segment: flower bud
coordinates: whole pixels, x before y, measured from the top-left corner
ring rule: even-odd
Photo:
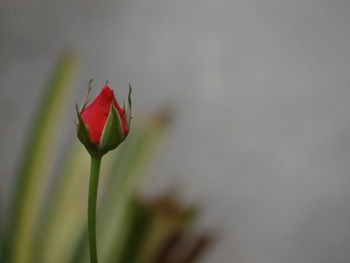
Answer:
[[[86,102],[84,102],[81,110],[77,110],[78,119],[77,130],[77,134],[79,139],[85,146],[91,155],[96,156],[101,156],[107,152],[114,149],[127,137],[130,128],[131,112],[131,101],[130,97],[131,93],[131,87],[129,84],[128,109],[122,108],[119,105],[113,91],[109,86],[105,85],[97,96],[90,105],[86,106]]]

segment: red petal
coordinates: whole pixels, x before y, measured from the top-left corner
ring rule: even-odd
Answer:
[[[82,118],[88,129],[91,142],[96,143],[96,144],[100,143],[101,135],[105,126],[110,110],[111,102],[115,101],[114,94],[113,90],[108,86],[104,86],[99,94],[90,105],[85,108],[81,115]]]

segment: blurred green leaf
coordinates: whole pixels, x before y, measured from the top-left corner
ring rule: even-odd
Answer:
[[[33,241],[33,237],[36,231],[35,227],[37,222],[46,180],[44,177],[49,166],[49,161],[54,151],[52,150],[59,131],[58,126],[59,122],[59,118],[62,114],[63,106],[69,92],[72,76],[76,66],[75,59],[69,54],[65,54],[59,61],[41,101],[38,106],[38,110],[29,133],[27,145],[24,151],[23,159],[21,163],[16,184],[14,208],[11,231],[8,235],[10,239],[11,263],[32,263],[32,251],[35,245]]]
[[[124,225],[123,224],[117,234],[122,237],[123,241],[120,245],[121,246],[119,255],[114,253],[111,254],[107,262],[131,263],[136,262],[137,257],[137,253],[140,249],[144,241],[149,225],[151,217],[151,211],[142,203],[137,199],[133,199],[130,203],[125,214],[125,220],[123,221]]]
[[[80,238],[82,232],[86,222],[86,204],[89,168],[86,164],[89,163],[89,155],[81,144],[77,142],[71,147],[67,149],[66,157],[60,165],[60,170],[50,196],[50,201],[47,205],[47,212],[42,225],[43,234],[40,240],[39,262],[61,263],[68,262],[74,253]]]
[[[47,206],[48,212],[44,220],[43,235],[40,241],[40,262],[60,263],[71,262],[84,239],[82,238],[87,232],[87,193],[89,177],[89,155],[81,143],[75,142],[72,147],[67,149],[66,157],[60,164],[61,169],[57,175],[57,179],[51,192],[51,199]],[[118,151],[106,155],[103,161],[106,164],[110,163],[112,155],[118,154]],[[101,178],[105,172],[105,168],[102,164],[101,171]],[[72,262],[79,262],[78,258]]]
[[[138,131],[139,136],[132,141],[127,145],[120,156],[127,165],[121,166],[111,166],[104,198],[101,212],[102,218],[100,227],[101,235],[100,243],[101,245],[101,261],[111,258],[116,257],[123,251],[123,245],[125,236],[122,235],[123,227],[128,224],[128,217],[127,212],[137,191],[143,183],[146,168],[150,163],[157,145],[160,141],[167,123],[161,118],[156,117],[147,123],[140,132]]]
[[[2,228],[0,230],[0,263],[4,260],[4,249],[5,251],[4,242],[4,234]]]

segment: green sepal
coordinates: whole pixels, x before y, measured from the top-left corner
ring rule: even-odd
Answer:
[[[117,111],[113,104],[111,106],[109,115],[103,131],[102,134],[100,143],[98,149],[100,152],[105,153],[116,148],[124,139],[124,133],[122,128],[122,124],[119,113]]]
[[[82,144],[83,144],[91,155],[98,155],[96,151],[96,147],[91,141],[89,137],[88,130],[82,118],[77,105],[76,106],[76,110],[78,119],[77,130],[77,135]]]

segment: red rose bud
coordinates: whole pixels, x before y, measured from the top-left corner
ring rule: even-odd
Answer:
[[[130,97],[131,91],[131,87],[129,84],[128,109],[122,108],[119,105],[115,97],[112,89],[106,85],[102,89],[98,96],[93,101],[90,105],[86,106],[84,101],[81,111],[77,109],[78,119],[78,137],[88,150],[91,155],[100,156],[111,150],[115,149],[127,136],[130,128],[131,112],[131,101]]]

